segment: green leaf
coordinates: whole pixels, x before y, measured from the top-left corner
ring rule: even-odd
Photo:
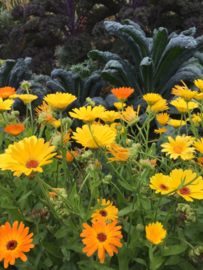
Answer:
[[[21,181],[19,185],[13,194],[14,199],[15,198],[18,196],[19,196],[19,194],[23,191],[24,191],[26,186],[29,181],[28,177],[27,179],[26,177],[25,179]]]
[[[188,260],[184,260],[184,259],[180,262],[178,263],[180,264],[178,264],[181,269],[186,270],[197,270],[197,268],[193,266],[193,265],[188,262]]]
[[[19,209],[17,208],[19,207],[15,206],[11,203],[6,200],[5,200],[1,203],[1,207],[7,209]]]
[[[150,263],[150,268],[151,270],[155,270],[159,268],[162,264],[164,262],[164,258],[159,256],[155,256],[153,259],[153,262]]]
[[[132,259],[137,262],[139,262],[137,263],[144,265],[147,269],[147,264],[144,259],[140,258],[134,258],[136,259]]]
[[[103,264],[95,263],[94,262],[94,266],[96,270],[116,270],[113,268],[108,267],[101,265]]]
[[[153,62],[151,58],[150,57],[146,57],[141,61],[140,66],[143,68],[142,71],[144,81],[144,85],[145,93],[149,93],[153,92]]]
[[[153,36],[154,40],[153,57],[154,68],[155,67],[156,67],[162,55],[167,44],[168,34],[168,30],[166,28],[160,27],[157,32],[157,29],[156,31],[154,30]]]
[[[70,243],[67,247],[67,248],[73,250],[78,253],[80,253],[84,255],[84,252],[82,251],[84,247],[84,245],[79,243],[76,243],[71,245]]]
[[[21,201],[26,199],[33,191],[32,190],[22,196],[18,201],[18,203],[21,202]]]
[[[133,191],[134,191],[134,187],[131,186],[131,185],[120,180],[117,181],[121,184],[119,185],[123,186],[126,190]]]
[[[164,256],[168,256],[175,255],[179,254],[183,252],[187,249],[187,246],[185,245],[172,245],[170,246],[164,248],[166,249],[163,249],[162,254]]]
[[[132,206],[133,204],[130,205],[124,208],[117,213],[118,216],[123,216],[131,212],[131,211],[135,211],[135,209],[132,209]]]
[[[64,226],[62,227],[57,231],[56,232],[54,235],[55,238],[56,236],[56,239],[59,239],[65,236],[68,232],[66,227]]]
[[[174,265],[178,264],[178,263],[181,259],[182,258],[178,255],[173,255],[175,256],[172,256],[167,260],[166,265]]]
[[[150,210],[151,208],[151,204],[149,198],[145,197],[147,198],[141,198],[139,199],[141,204],[142,204],[142,207],[146,210]]]
[[[62,252],[66,260],[69,261],[70,259],[70,252],[67,248],[66,246],[60,246]]]
[[[22,215],[19,211],[18,209],[7,209],[7,211],[13,221],[18,221],[20,223],[22,220],[23,222],[23,218]]]
[[[48,267],[51,267],[53,263],[52,262],[48,257],[43,263]]]
[[[45,248],[47,252],[54,256],[58,258],[63,258],[63,256],[60,250],[52,244],[47,242],[43,242],[42,244],[44,248]]]

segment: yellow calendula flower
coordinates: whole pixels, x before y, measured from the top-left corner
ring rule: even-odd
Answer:
[[[180,156],[183,160],[187,160],[188,158],[188,154],[190,154],[194,152],[196,148],[190,147],[193,143],[193,140],[189,140],[188,137],[182,136],[177,136],[175,139],[175,140],[171,137],[170,136],[168,137],[169,143],[165,143],[160,146],[164,148],[160,151],[162,152],[166,152],[166,155],[170,155],[170,158],[176,159]]]
[[[173,126],[175,129],[181,126],[186,125],[186,122],[182,120],[181,122],[181,120],[171,119],[170,119],[167,124]]]
[[[203,99],[203,93],[198,93],[195,95],[195,99],[201,102]]]
[[[146,237],[148,241],[154,244],[158,244],[162,242],[163,242],[163,240],[166,236],[167,231],[164,228],[163,230],[163,225],[159,222],[155,222],[157,223],[152,223],[151,225],[151,223],[147,226],[145,227],[146,233]]]
[[[69,112],[69,114],[71,117],[79,119],[83,121],[87,124],[90,124],[94,122],[96,118],[100,118],[100,117],[103,113],[105,110],[106,109],[102,106],[100,105],[92,108],[91,106],[84,107],[80,107],[78,110],[77,108],[73,109],[73,112]]]
[[[184,102],[188,102],[192,100],[198,93],[197,91],[192,91],[188,89],[181,89],[180,92],[180,96],[186,101]]]
[[[164,175],[161,173],[157,173],[157,174],[151,177],[150,180],[151,186],[150,184],[151,189],[156,190],[155,193],[161,193],[163,195],[169,193],[174,190],[171,187],[171,178],[168,176]],[[171,193],[170,195],[172,195]]]
[[[199,139],[198,141],[194,142],[194,146],[196,149],[198,151],[203,154],[203,138]]]
[[[19,177],[23,173],[26,175],[32,175],[37,172],[43,172],[42,167],[43,166],[52,162],[51,158],[56,155],[56,153],[52,153],[56,147],[49,146],[49,142],[44,143],[44,139],[39,139],[35,136],[28,137],[30,138],[25,138],[21,141],[17,142],[18,143],[14,142],[14,145],[9,145],[8,149],[6,149],[5,153],[0,155],[0,168],[3,170],[10,170],[14,172],[14,175]]]
[[[108,148],[107,153],[111,153],[114,157],[109,158],[110,161],[107,163],[115,161],[122,161],[120,162],[126,161],[129,157],[130,153],[129,155],[129,149],[127,148],[120,147],[120,146],[114,143],[112,143]]]
[[[159,134],[165,133],[168,129],[163,127],[162,128],[156,129],[155,128],[154,133]]]
[[[167,123],[169,119],[169,117],[170,115],[166,113],[161,113],[156,116],[156,120],[158,121],[161,126],[165,126]]]
[[[81,128],[77,128],[75,133],[74,131],[72,138],[79,143],[85,147],[94,148],[96,148],[106,146],[110,144],[115,141],[116,135],[116,134],[110,127],[106,126],[95,125],[91,125],[91,133],[88,125],[83,125],[83,127]]]
[[[136,123],[139,122],[140,118],[138,116],[140,108],[140,104],[138,107],[137,111],[134,111],[133,106],[133,105],[129,106],[124,110],[126,111],[122,111],[121,114],[121,119],[122,119],[126,122],[127,122],[129,126],[131,126]]]
[[[185,99],[180,98],[176,98],[178,99],[171,101],[171,105],[173,105],[178,110],[180,114],[186,114],[188,111],[187,107],[187,103],[183,100]],[[194,102],[188,102],[188,107],[190,111],[198,107],[198,104]]]
[[[194,81],[194,84],[201,90],[199,91],[203,91],[203,80],[199,79],[198,79]]]
[[[103,207],[99,209],[96,209],[94,213],[93,213],[91,217],[93,221],[94,220],[97,221],[99,216],[101,216],[105,218],[106,220],[111,222],[117,219],[118,219],[117,212],[118,214],[118,207],[117,209],[114,205],[113,207],[113,202],[110,202],[110,200],[106,201],[106,199],[102,199],[102,203],[101,206],[106,206],[108,207]],[[101,200],[99,199],[96,201],[98,202]]]
[[[38,96],[30,94],[29,95],[27,94],[20,94],[22,95],[18,95],[18,99],[19,98],[22,100],[24,104],[28,104],[37,99],[38,97]]]
[[[154,113],[159,113],[157,112],[168,110],[169,108],[167,105],[167,101],[164,99],[160,99],[159,101],[154,104],[151,108],[151,112]],[[149,110],[149,108],[146,109]]]
[[[68,93],[60,93],[58,92],[54,94],[49,94],[43,99],[51,106],[53,110],[57,110],[61,111],[65,110],[67,106],[71,104],[71,103],[77,99],[76,96],[73,95]]]
[[[201,121],[201,117],[195,114],[191,115],[192,120],[196,126],[200,125]],[[187,121],[190,121],[189,117],[188,119],[187,117]]]
[[[147,103],[147,104],[151,106],[158,102],[158,101],[162,99],[162,96],[158,94],[152,93],[147,93],[149,94],[145,94],[143,97],[143,98]]]
[[[55,127],[57,128],[61,126],[61,121],[59,120],[54,120],[51,124]]]
[[[171,184],[171,186],[173,189],[174,190],[178,189],[177,193],[181,196],[186,200],[189,201],[193,201],[193,197],[195,199],[203,199],[203,180],[201,176],[199,176],[196,180],[197,175],[198,174],[194,173],[190,170],[175,169],[170,173],[170,177],[172,181]],[[195,179],[191,184],[188,183]],[[184,187],[181,187],[181,185],[184,185]]]
[[[122,108],[122,102],[117,102],[113,104],[115,105],[114,106],[119,110],[123,109]],[[123,108],[126,107],[126,103],[123,103]]]
[[[109,125],[113,123],[115,120],[120,118],[120,114],[118,112],[112,111],[106,111],[102,113],[99,118],[103,120],[105,123]]]
[[[189,90],[184,82],[181,80],[181,82],[182,82],[184,86],[175,85],[175,88],[172,88],[172,90],[171,94],[179,96],[181,96],[180,90]]]
[[[14,102],[14,100],[5,100],[4,102],[3,98],[0,97],[0,113],[2,113],[6,111],[11,109],[11,107]]]

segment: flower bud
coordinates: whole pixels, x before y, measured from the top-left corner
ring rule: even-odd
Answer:
[[[86,100],[89,105],[93,107],[95,107],[96,104],[95,103],[90,97],[87,97]]]
[[[65,125],[67,125],[68,129],[71,127],[72,123],[72,122],[71,118],[67,117],[66,117],[62,119],[62,126]]]
[[[203,262],[203,245],[199,245],[197,246],[192,249],[190,249],[189,254],[188,254],[193,263],[197,263],[195,264]]]
[[[109,174],[105,176],[103,180],[102,179],[103,184],[110,184],[110,183],[112,179],[112,175]]]
[[[139,232],[144,232],[145,228],[143,225],[144,224],[139,224],[136,226],[136,230]]]
[[[27,81],[23,81],[21,85],[22,90],[26,90],[29,89],[29,88],[31,85],[32,84]]]

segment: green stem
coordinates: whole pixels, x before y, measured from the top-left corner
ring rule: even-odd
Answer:
[[[61,141],[62,157],[62,163],[64,171],[64,178],[66,182],[67,176],[67,170],[66,155],[66,150],[63,144],[63,133],[62,118],[62,110],[59,111],[60,115],[60,122],[61,126],[60,124],[61,132]],[[65,185],[65,189],[66,187],[66,183],[64,183]]]

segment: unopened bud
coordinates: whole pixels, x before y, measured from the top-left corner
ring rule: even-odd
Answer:
[[[32,84],[27,81],[23,81],[21,85],[22,90],[26,90],[29,89],[29,88],[31,85]]]
[[[87,97],[86,100],[89,105],[93,107],[95,107],[96,104],[95,103],[90,97]]]

